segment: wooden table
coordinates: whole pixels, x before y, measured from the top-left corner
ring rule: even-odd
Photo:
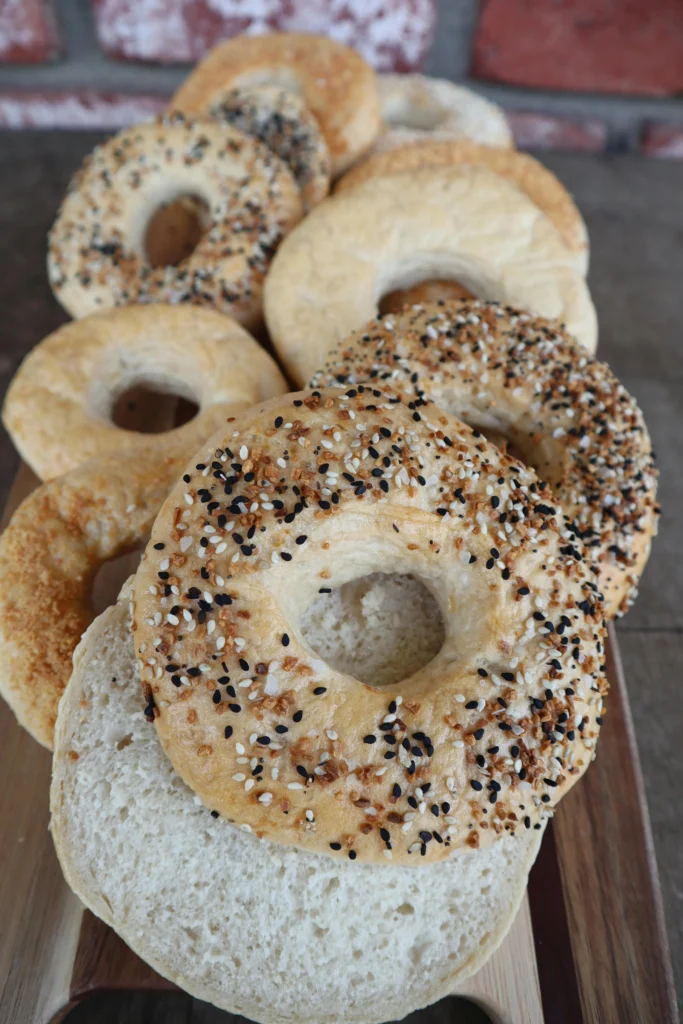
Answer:
[[[601,322],[601,353],[643,404],[662,465],[663,529],[641,589],[641,599],[618,632],[642,756],[676,968],[680,966],[682,945],[680,895],[683,890],[681,802],[674,786],[661,784],[680,770],[676,700],[683,659],[683,581],[679,568],[683,540],[676,521],[683,439],[683,353],[676,333],[682,314],[680,239],[683,235],[683,209],[678,201],[680,166],[630,158],[554,157],[547,161],[573,190],[586,216],[593,241],[591,283]],[[648,987],[664,993],[659,1020],[673,1019],[666,1005],[666,969],[657,952],[657,914],[651,888],[640,891],[655,938],[646,938],[627,898],[614,918],[604,913],[604,887],[628,890],[653,854],[646,844],[634,844],[632,827],[618,845],[611,818],[622,812],[606,786],[589,808],[570,816],[571,801],[599,781],[598,765],[563,803],[550,844],[547,839],[535,873],[542,881],[532,885],[531,915],[557,975],[541,973],[541,986],[558,1005],[547,1019],[572,1021],[581,971],[604,993],[606,984],[614,1021],[637,1020],[638,1004],[625,1002],[627,993],[606,950],[636,971],[645,969],[637,987],[642,1008],[649,1005]],[[52,133],[6,136],[0,142],[0,298],[4,314],[0,332],[0,382],[5,381],[24,352],[64,318],[50,298],[44,276],[44,237],[69,173],[92,144],[93,136]],[[14,911],[8,924],[18,929],[18,943],[0,947],[0,1020],[25,1020],[19,1003],[26,984],[40,987],[46,976],[31,974],[31,965],[46,965],[50,972],[67,971],[81,918],[64,892],[44,828],[48,755],[39,754],[37,771],[21,795],[5,781],[0,803],[16,822],[16,835],[22,846],[43,839],[37,864],[21,858],[21,849],[0,846],[0,901],[10,896]],[[574,920],[573,970],[567,970],[568,935],[547,895],[557,888],[558,872],[577,900],[605,929],[599,958]],[[216,1021],[228,1019],[180,995],[171,1010],[167,1000],[155,1008],[147,998],[129,999],[127,1014],[105,1019],[150,1020]],[[607,855],[598,866],[567,860],[562,853],[596,829],[608,828]],[[5,766],[22,765],[30,740],[12,729],[0,755]],[[41,930],[27,926],[37,885],[51,893],[40,913]],[[7,483],[16,464],[6,439],[0,445],[0,470]],[[444,1004],[431,1012],[430,1022],[460,1019],[454,1007]],[[626,708],[613,700],[602,743],[601,760],[608,743],[609,727]],[[56,921],[63,922],[59,942],[40,948]],[[564,806],[568,819],[582,822],[562,836]],[[654,958],[642,960],[641,941],[655,951]],[[613,771],[623,774],[617,743]],[[630,805],[637,819],[643,809],[637,800]],[[618,743],[629,742],[623,721]],[[104,1021],[109,1009],[101,1006],[96,1019]]]

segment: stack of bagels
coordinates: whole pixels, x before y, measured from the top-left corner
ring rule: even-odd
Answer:
[[[548,818],[594,757],[605,708],[605,622],[630,606],[656,530],[656,470],[643,414],[606,365],[594,359],[598,324],[586,281],[589,236],[572,198],[549,170],[515,149],[502,111],[466,90],[420,76],[377,76],[356,52],[323,37],[277,34],[223,42],[192,72],[160,119],[124,130],[94,150],[72,181],[49,237],[48,271],[54,294],[73,319],[36,346],[19,369],[4,401],[3,420],[21,456],[43,482],[17,509],[0,540],[0,689],[23,727],[53,752],[52,833],[66,879],[80,899],[159,972],[202,999],[257,1021],[380,1024],[440,998],[479,967],[501,942],[518,908]],[[195,419],[174,427],[148,397],[147,421],[164,429],[147,435],[115,425],[113,411],[121,396],[141,384],[197,403]],[[95,618],[92,583],[104,563],[143,544],[143,560],[114,605]]]

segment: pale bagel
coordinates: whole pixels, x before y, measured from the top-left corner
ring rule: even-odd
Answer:
[[[43,480],[59,476],[89,459],[109,452],[133,454],[140,445],[157,450],[161,461],[170,456],[185,459],[234,411],[287,390],[286,383],[273,360],[236,321],[211,309],[161,305],[136,305],[100,312],[62,326],[33,349],[22,363],[8,389],[3,408],[3,422],[23,458]],[[200,408],[195,418],[186,424],[151,436],[117,427],[110,416],[118,395],[141,383],[195,401]]]
[[[134,456],[105,456],[84,464],[70,473],[37,487],[17,508],[0,538],[0,693],[11,707],[21,725],[42,745],[51,749],[58,702],[71,674],[73,652],[81,636],[94,617],[91,590],[97,570],[105,562],[144,543],[160,505],[181,467],[173,459],[161,460],[157,451],[147,452],[140,446]]]
[[[335,382],[347,387],[366,381],[398,387],[414,400],[428,399],[490,436],[489,431],[501,432],[526,462],[549,482],[564,511],[574,523],[598,570],[597,581],[605,599],[605,613],[609,617],[623,614],[633,602],[657,526],[657,474],[647,426],[638,405],[605,364],[591,358],[558,325],[494,303],[467,301],[418,307],[365,325],[329,354],[326,368],[312,379],[312,386],[325,386]]]
[[[512,148],[514,144],[511,131],[502,108],[469,89],[449,81],[418,74],[379,74],[378,78],[381,112],[384,128],[373,147],[375,151],[384,151],[414,140],[461,138],[493,147]]]
[[[588,267],[588,235],[585,223],[570,194],[555,175],[529,154],[482,145],[466,140],[438,140],[428,139],[400,145],[387,151],[377,152],[365,158],[344,175],[336,185],[335,191],[356,186],[371,177],[411,172],[423,167],[448,166],[467,164],[483,166],[508,179],[530,198],[550,219],[576,257],[577,267],[584,275]]]
[[[123,130],[95,149],[72,180],[49,235],[48,274],[56,298],[75,318],[105,308],[137,302],[208,305],[228,314],[247,326],[260,322],[263,279],[279,241],[303,214],[299,191],[287,166],[260,142],[226,125],[208,121],[190,122],[176,115]],[[145,249],[145,235],[150,220],[159,209],[185,195],[202,198],[209,210],[209,226],[192,253],[173,266],[152,266]]]
[[[590,565],[546,485],[435,405],[407,404],[395,393],[361,385],[282,396],[239,414],[197,453],[163,504],[135,578],[134,635],[142,683],[162,744],[177,771],[208,807],[263,837],[337,858],[413,865],[447,859],[457,847],[480,847],[540,824],[593,760],[605,693],[602,610]],[[433,658],[412,675],[384,687],[360,681],[319,657],[302,634],[301,621],[318,595],[378,571],[415,577],[429,590],[443,619],[444,642]],[[576,640],[569,647],[560,640],[566,628]],[[569,716],[584,724],[564,732]]]
[[[209,107],[209,112],[212,117],[260,140],[288,165],[300,190],[306,213],[329,193],[331,168],[328,148],[318,123],[299,95],[275,86],[262,85],[229,89],[219,94]]]
[[[61,703],[56,733],[51,795],[52,833],[65,878],[84,904],[120,934],[132,949],[162,974],[199,998],[263,1024],[373,1024],[398,1018],[449,993],[457,983],[474,973],[501,942],[518,908],[541,837],[539,830],[504,839],[488,850],[456,854],[449,862],[413,870],[340,861],[262,841],[212,817],[174,773],[143,713],[130,629],[128,603],[124,598],[92,624],[76,651],[73,675]]]
[[[506,302],[567,323],[567,329],[592,353],[597,343],[596,315],[586,283],[575,267],[575,258],[552,223],[531,200],[507,180],[484,167],[463,165],[456,167],[425,168],[409,174],[374,179],[326,199],[289,235],[276,255],[265,285],[264,308],[271,338],[292,379],[303,384],[322,365],[331,346],[376,315],[382,294],[429,278],[452,277],[481,297]]]
[[[332,39],[308,34],[273,33],[249,37],[242,35],[218,44],[186,79],[173,97],[169,108],[194,115],[206,113],[219,94],[230,88],[259,85],[276,85],[300,95],[318,122],[328,144],[334,176],[341,173],[371,146],[377,135],[380,125],[379,99],[375,73],[369,64],[354,50]]]

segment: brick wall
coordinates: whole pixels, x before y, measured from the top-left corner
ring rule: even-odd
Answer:
[[[324,32],[358,47],[377,68],[405,71],[419,69],[468,84],[507,109],[520,148],[546,149],[639,151],[652,156],[683,157],[683,26],[682,0],[326,0],[0,0],[0,126],[114,127],[151,116],[162,108],[191,65],[217,40],[240,33],[280,29]]]

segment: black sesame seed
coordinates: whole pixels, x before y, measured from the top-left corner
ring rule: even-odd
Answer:
[[[330,848],[335,851],[339,851],[343,848],[342,847],[341,843],[337,842],[330,842]]]
[[[233,727],[229,725],[225,727],[224,731],[224,735],[226,739],[228,739],[232,736],[233,732]]]
[[[477,780],[473,779],[469,781],[471,786],[475,791],[481,791],[483,788],[482,783]]]
[[[372,734],[369,734],[364,737],[364,742],[367,744],[374,744],[376,741],[376,736]]]
[[[298,710],[292,715],[293,721],[298,722],[302,721],[303,715],[303,710]]]
[[[314,687],[313,694],[317,696],[321,695],[327,692],[327,688],[323,686],[319,686],[315,688]]]

